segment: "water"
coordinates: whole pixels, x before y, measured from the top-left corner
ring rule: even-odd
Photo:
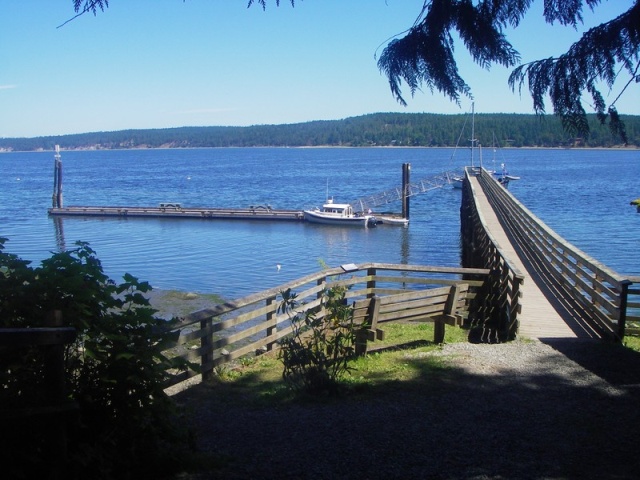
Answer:
[[[0,236],[9,238],[5,250],[37,263],[55,251],[73,247],[75,240],[87,241],[97,253],[107,274],[118,282],[126,271],[158,288],[215,293],[234,299],[318,271],[323,263],[333,267],[346,263],[377,262],[459,266],[459,221],[460,191],[445,187],[411,199],[411,226],[368,229],[332,227],[300,223],[151,219],[49,218],[46,211],[51,204],[53,185],[53,152],[0,154]],[[464,164],[460,150],[453,165],[451,149],[285,149],[228,149],[219,149],[62,152],[64,205],[155,206],[162,202],[179,202],[185,206],[240,207],[269,204],[274,208],[304,208],[322,205],[327,189],[337,202],[374,194],[400,184],[402,163],[412,163],[411,178],[415,181]],[[508,150],[497,153],[496,163],[505,161],[511,173],[523,177],[509,187],[516,197],[558,233],[591,256],[621,273],[640,275],[639,236],[640,216],[628,202],[640,195],[640,151]],[[485,167],[492,164],[485,153]],[[400,204],[389,206],[399,212]]]

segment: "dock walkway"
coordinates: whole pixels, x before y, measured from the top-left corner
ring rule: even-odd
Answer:
[[[55,216],[133,217],[164,218],[224,219],[280,220],[285,221],[304,221],[304,213],[300,210],[278,210],[262,206],[243,208],[200,208],[182,207],[172,203],[171,206],[161,207],[118,207],[88,206],[55,207],[49,209],[49,214]]]
[[[520,317],[519,334],[525,337],[539,339],[566,338],[592,338],[593,334],[577,325],[573,325],[571,321],[562,315],[557,308],[547,298],[541,289],[534,270],[526,259],[521,258],[502,226],[494,210],[490,204],[476,177],[469,177],[477,194],[479,205],[490,233],[510,260],[526,277],[521,289],[522,293],[522,311]]]

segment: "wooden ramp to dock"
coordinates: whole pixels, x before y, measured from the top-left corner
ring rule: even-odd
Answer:
[[[497,216],[478,181],[474,176],[469,177],[476,192],[478,204],[490,233],[496,241],[503,252],[509,259],[526,277],[521,289],[522,295],[521,302],[522,308],[518,333],[525,337],[539,339],[568,338],[595,338],[594,333],[573,322],[559,311],[543,292],[546,286],[541,285],[536,273],[526,258],[521,258],[499,221]]]

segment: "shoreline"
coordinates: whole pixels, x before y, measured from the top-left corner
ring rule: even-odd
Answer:
[[[154,288],[150,291],[143,294],[149,301],[151,307],[157,311],[154,316],[167,320],[177,317],[183,317],[187,315],[213,306],[224,302],[225,300],[220,295],[195,292],[187,292],[176,290],[163,290]]]
[[[76,151],[81,152],[93,151],[97,152],[108,151],[113,151],[164,150],[216,150],[239,149],[400,149],[425,149],[429,150],[434,149],[460,149],[469,147],[441,146],[404,146],[382,145],[354,146],[343,145],[291,146],[276,145],[272,146],[239,146],[217,147],[177,147],[167,146],[153,147],[143,146],[124,148],[104,148],[94,145],[94,146],[71,148],[61,148],[60,152],[72,152]],[[608,147],[583,147],[577,146],[565,147],[561,146],[553,147],[527,146],[518,147],[510,146],[500,147],[500,150],[548,150],[552,151],[559,150],[598,151],[640,151],[640,146],[634,145],[619,145]],[[33,153],[54,152],[54,150],[45,149],[25,150],[16,150],[4,148],[0,148],[0,154],[23,153]]]

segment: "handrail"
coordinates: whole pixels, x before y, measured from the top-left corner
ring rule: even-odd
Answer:
[[[181,358],[193,364],[190,370],[168,372],[170,378],[167,386],[174,385],[200,373],[205,379],[211,376],[215,368],[246,355],[273,349],[279,340],[292,332],[289,316],[278,312],[278,297],[281,292],[290,289],[296,294],[300,312],[320,308],[322,292],[335,286],[348,286],[346,297],[348,301],[400,293],[423,288],[468,284],[467,309],[471,306],[490,275],[489,269],[390,264],[380,263],[365,263],[358,265],[351,264],[320,271],[267,290],[192,313],[174,322],[169,322],[163,331],[174,334],[174,342],[163,352],[168,356]],[[320,311],[316,314],[320,316],[324,313]]]
[[[600,330],[603,336],[615,339],[621,339],[625,333],[627,302],[627,290],[633,282],[629,278],[619,274],[586,254],[553,231],[496,181],[487,170],[481,170],[478,180],[505,230],[514,243],[535,266],[538,272],[544,274],[545,279],[565,294],[570,302],[570,307],[575,310],[583,320],[589,321]]]
[[[479,206],[478,195],[468,177],[476,173],[468,166],[465,170],[465,178],[461,211],[461,225],[463,245],[463,265],[467,266],[487,268],[492,271],[492,280],[483,293],[483,307],[477,310],[477,318],[474,319],[475,325],[483,327],[484,341],[500,341],[514,338],[519,328],[519,316],[521,312],[521,289],[525,276],[511,261],[494,237],[492,236]]]

